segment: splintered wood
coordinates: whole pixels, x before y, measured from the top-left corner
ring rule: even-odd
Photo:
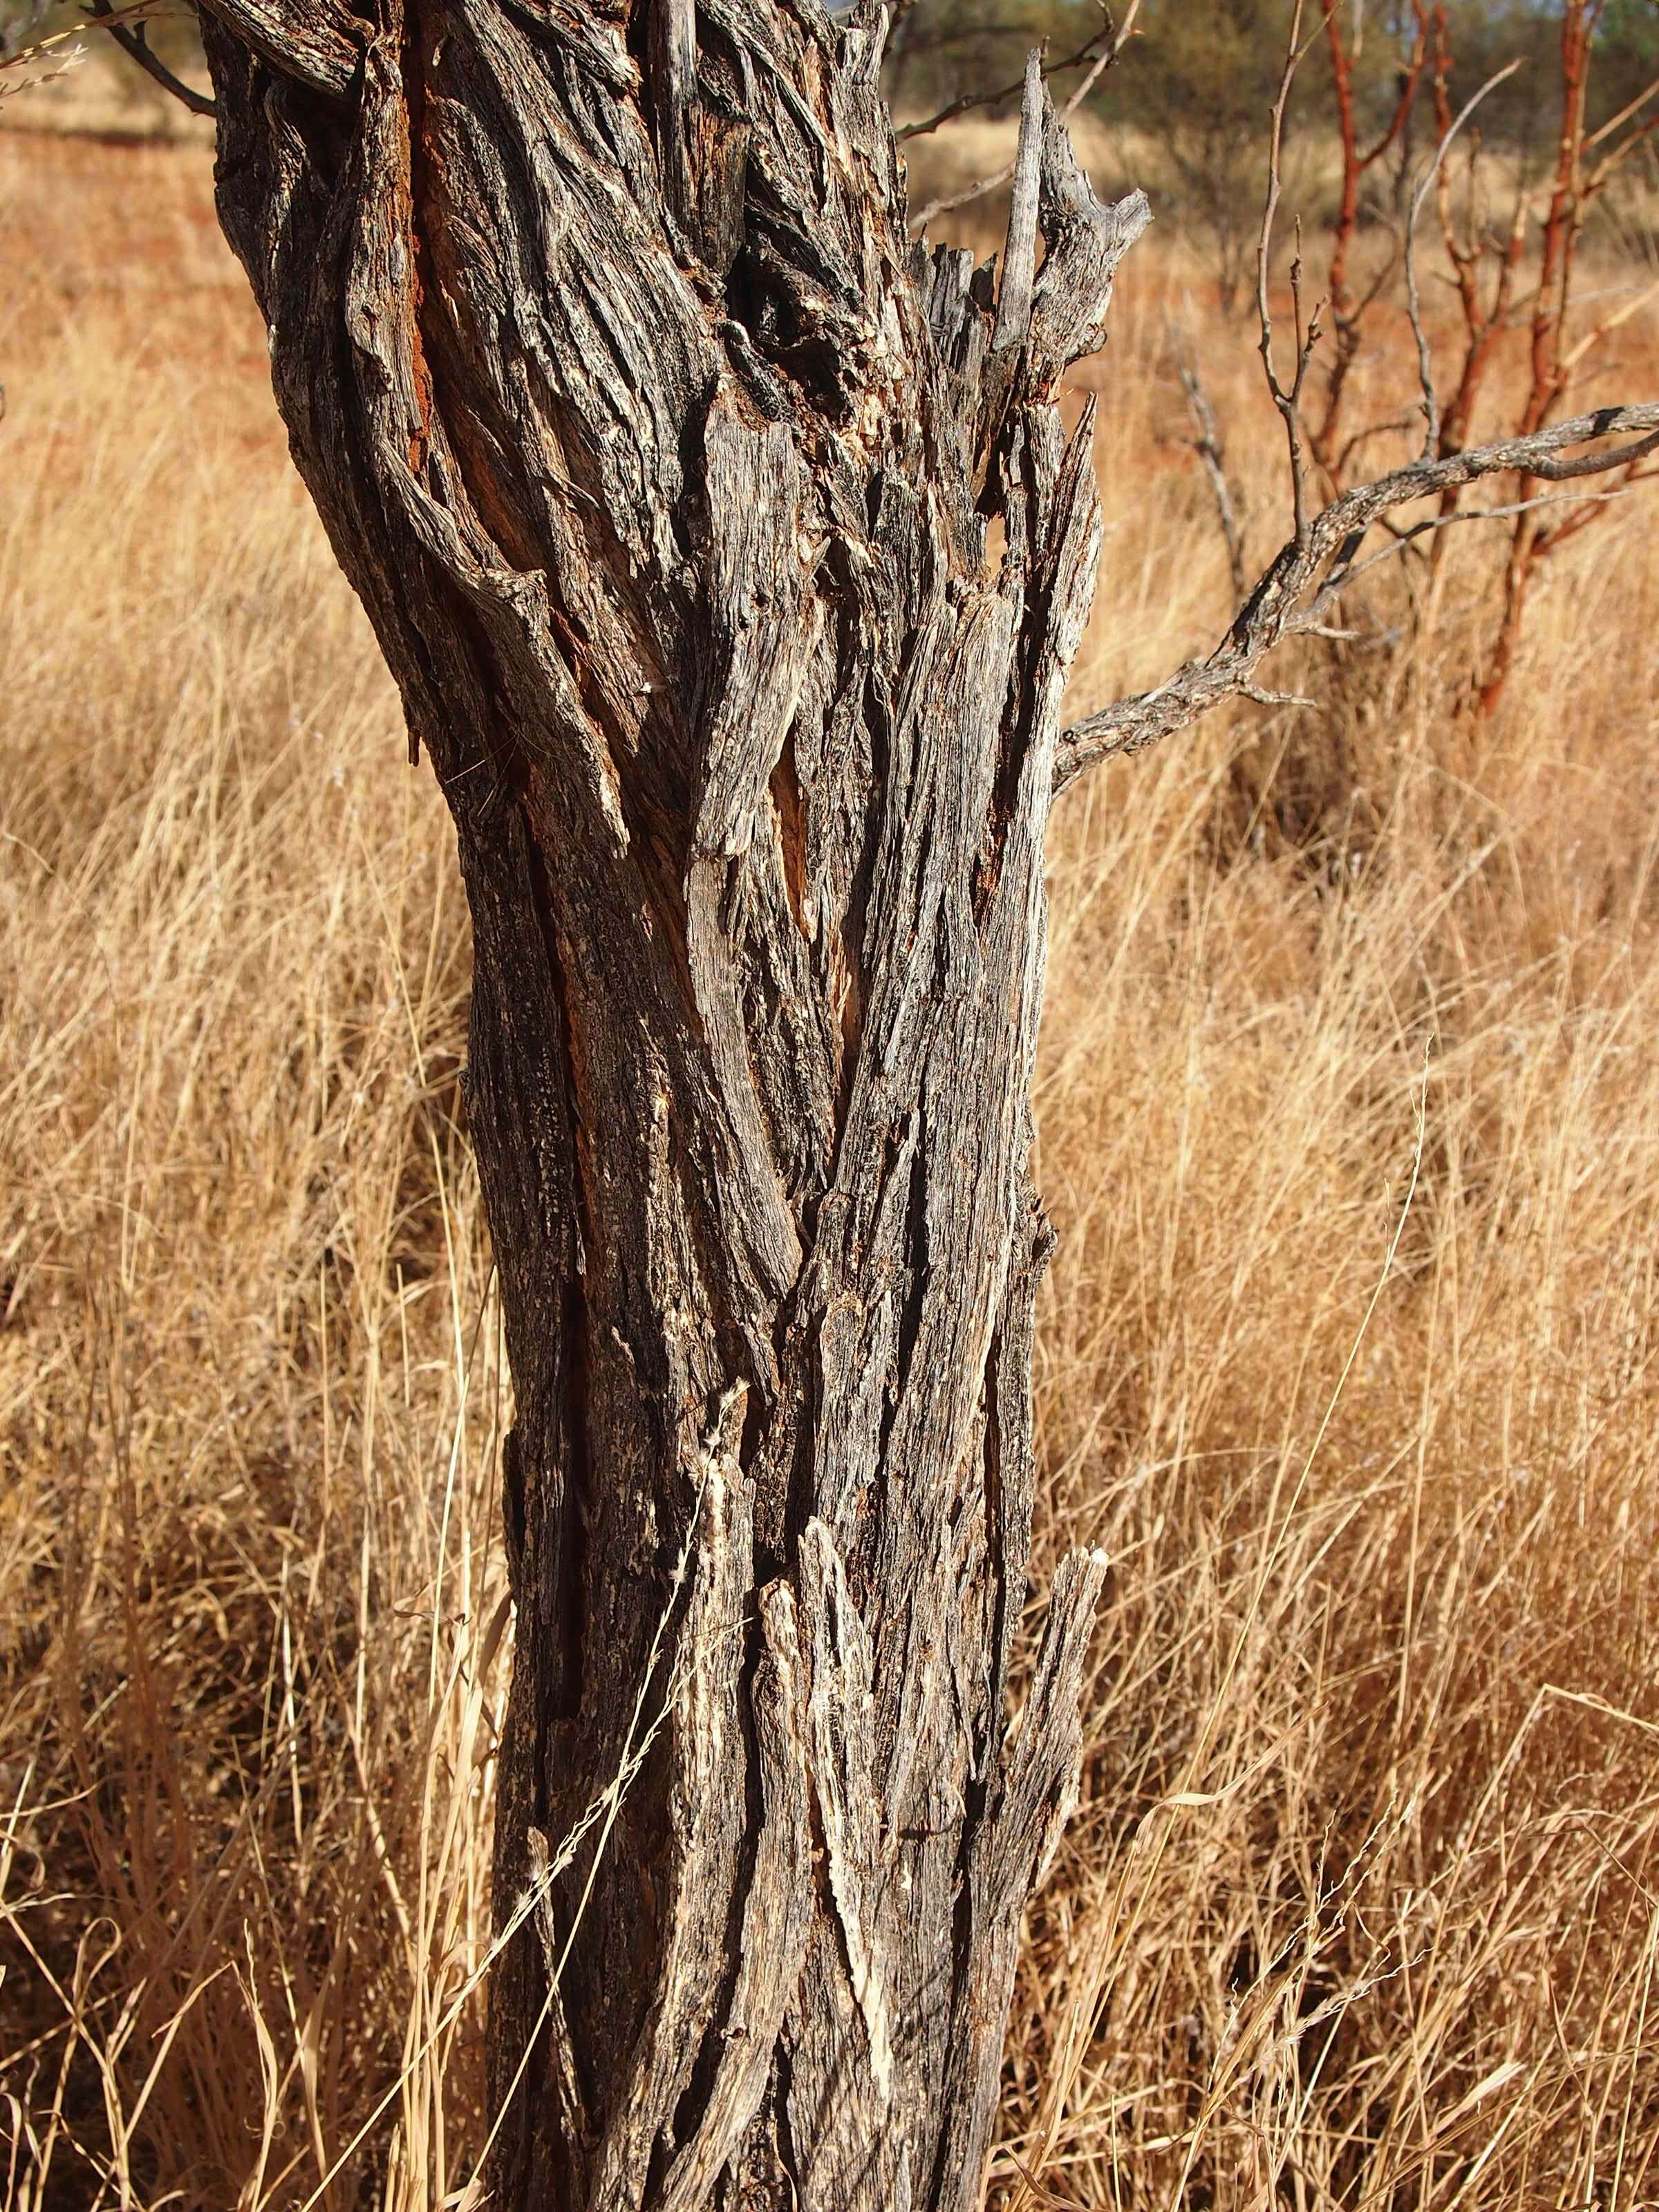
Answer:
[[[1087,615],[1100,527],[1088,417],[1067,441],[1052,398],[1061,371],[1101,343],[1114,273],[1147,208],[1097,202],[1032,70],[1006,273],[909,242],[872,9],[835,20],[811,0],[576,7],[562,0],[387,0],[373,27],[340,6],[216,0],[204,26],[220,108],[220,211],[268,319],[276,391],[301,468],[453,808],[475,925],[476,977],[467,1098],[498,1263],[518,1405],[504,1502],[517,1616],[515,1680],[500,1764],[496,1881],[503,1922],[536,1892],[496,1974],[491,2034],[501,2128],[494,2200],[521,2208],[976,2208],[1023,1908],[1065,1820],[1078,1766],[1078,1687],[1104,1564],[1091,1554],[1061,1568],[1023,1711],[1011,1727],[1005,1695],[1025,1589],[1034,1486],[1030,1383],[1033,1302],[1051,1239],[1030,1179],[1030,1086],[1046,950],[1042,861],[1065,681]]]

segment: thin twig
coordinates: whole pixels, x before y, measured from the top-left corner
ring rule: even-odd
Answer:
[[[1413,418],[1414,409],[1363,427],[1348,439],[1337,459],[1334,470],[1335,484],[1339,488],[1347,471],[1349,463],[1362,446],[1376,437],[1409,429]]]
[[[1359,221],[1361,185],[1367,173],[1395,144],[1407,147],[1411,118],[1431,55],[1431,22],[1427,0],[1410,0],[1416,30],[1408,60],[1399,73],[1396,100],[1385,128],[1368,149],[1360,149],[1352,74],[1363,39],[1363,9],[1356,9],[1353,52],[1350,53],[1341,28],[1337,0],[1322,0],[1342,161],[1342,181],[1327,281],[1335,336],[1334,356],[1328,371],[1325,402],[1320,422],[1310,431],[1309,446],[1334,495],[1341,488],[1342,465],[1332,461],[1350,378],[1359,355],[1366,318],[1392,275],[1395,250],[1357,301],[1349,288],[1349,267]]]
[[[1271,691],[1247,683],[1239,687],[1239,696],[1255,704],[1268,708],[1293,707],[1302,708],[1313,708],[1317,702],[1304,695]]]
[[[1305,534],[1308,519],[1307,467],[1301,410],[1302,393],[1321,331],[1322,300],[1304,329],[1302,309],[1302,262],[1299,220],[1297,248],[1291,272],[1297,362],[1288,387],[1279,379],[1274,359],[1273,330],[1269,296],[1269,277],[1274,225],[1283,188],[1282,167],[1284,126],[1291,92],[1297,70],[1320,33],[1316,31],[1301,43],[1305,0],[1296,0],[1286,43],[1285,59],[1271,117],[1267,186],[1257,246],[1257,307],[1260,332],[1259,349],[1269,392],[1285,427],[1292,491],[1295,536],[1299,542]]]
[[[1586,455],[1574,460],[1559,462],[1544,459],[1527,465],[1526,473],[1546,482],[1565,482],[1602,472],[1610,468],[1632,465],[1659,449],[1659,428],[1651,434],[1634,441],[1610,455]],[[1628,413],[1632,410],[1608,410]]]
[[[928,135],[969,112],[998,106],[1023,92],[1026,78],[1023,77],[994,91],[963,94],[927,119],[895,128],[895,142],[902,143],[913,138]],[[1075,53],[1060,61],[1042,66],[1042,76],[1045,80],[1096,59],[1103,40],[1110,40],[1115,37],[1115,27],[1109,10],[1102,7],[1103,23]]]
[[[1326,635],[1312,616],[1368,572],[1403,554],[1418,538],[1458,524],[1510,519],[1541,508],[1566,503],[1577,507],[1626,497],[1629,485],[1577,498],[1567,494],[1549,494],[1486,507],[1454,509],[1437,514],[1406,528],[1392,532],[1393,543],[1364,562],[1346,570],[1322,588],[1308,619],[1298,618],[1290,627],[1290,635]]]
[[[1522,65],[1519,58],[1493,76],[1472,96],[1443,136],[1431,162],[1412,200],[1406,228],[1404,258],[1408,314],[1416,344],[1425,428],[1423,458],[1431,458],[1440,442],[1441,416],[1433,380],[1431,356],[1421,314],[1414,254],[1415,228],[1425,200],[1438,176],[1447,152],[1458,132],[1486,97]]]
[[[1230,574],[1235,599],[1243,600],[1247,583],[1243,539],[1234,487],[1226,468],[1225,450],[1213,410],[1184,332],[1171,326],[1168,334],[1171,353],[1198,434],[1187,441],[1204,468],[1210,484],[1227,551]]]
[[[973,202],[1006,183],[1015,173],[1012,161],[957,192],[944,196],[927,204],[909,221],[911,238],[920,237],[933,219]],[[1063,120],[1069,122],[1106,70],[1115,64],[1133,33],[1142,0],[1131,0],[1110,46],[1100,56],[1060,112]]]

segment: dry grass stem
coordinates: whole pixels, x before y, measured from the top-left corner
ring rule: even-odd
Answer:
[[[993,2201],[1029,2207],[1635,2211],[1659,2192],[1659,544],[1634,499],[1552,563],[1498,713],[1480,725],[1450,712],[1503,562],[1480,532],[1455,533],[1429,603],[1395,561],[1282,672],[1316,713],[1234,706],[1142,763],[1108,765],[1060,807],[1052,857],[1054,969],[1039,1096],[1041,1175],[1061,1231],[1039,1350],[1047,1560],[1097,1544],[1114,1560],[1089,1697],[1083,1806],[1030,1920]],[[496,1532],[497,1453],[509,1407],[490,1264],[459,1097],[468,954],[464,901],[436,790],[405,767],[395,699],[284,457],[242,281],[216,239],[201,149],[100,146],[2,132],[0,662],[0,2195],[18,2209],[477,2207],[491,1774],[510,1635]],[[1162,229],[1124,275],[1111,353],[1076,380],[1098,388],[1107,550],[1073,711],[1157,681],[1225,620],[1231,556],[1167,362],[1164,301],[1206,280]],[[1248,348],[1221,337],[1195,355],[1246,528],[1279,496],[1283,431]],[[1352,368],[1352,419],[1394,421],[1378,460],[1412,453],[1416,349],[1403,312]],[[1631,300],[1619,382],[1655,388],[1655,307]]]

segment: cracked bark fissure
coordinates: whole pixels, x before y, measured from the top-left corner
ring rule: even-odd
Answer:
[[[213,0],[202,21],[219,106],[219,210],[269,324],[275,388],[293,449],[453,810],[476,939],[468,1107],[497,1261],[518,1412],[504,1488],[517,1642],[495,1813],[497,1920],[505,1924],[552,1853],[550,1894],[508,1942],[493,1982],[489,2056],[501,2128],[492,2201],[528,2208],[973,2208],[980,2201],[1022,1909],[1064,1820],[1077,1769],[1079,1681],[1103,1565],[1092,1554],[1061,1565],[1019,1724],[1004,1715],[1011,1647],[1024,1601],[1034,1481],[1029,1395],[1034,1297],[1050,1239],[1029,1177],[1030,1096],[1044,958],[1043,848],[1062,687],[1087,614],[1099,528],[1088,420],[1067,441],[1051,397],[1065,364],[1099,345],[1115,265],[1146,218],[1140,198],[1102,208],[1032,81],[1003,295],[967,256],[909,245],[872,9],[838,20],[799,0]],[[624,1771],[620,1803],[559,1848]]]

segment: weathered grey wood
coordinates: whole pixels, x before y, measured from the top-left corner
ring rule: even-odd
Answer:
[[[270,325],[273,381],[296,459],[375,629],[453,813],[476,933],[469,1109],[498,1260],[517,1404],[504,1499],[518,1636],[496,1809],[499,1914],[543,1885],[494,1984],[494,2094],[508,2098],[494,2200],[511,2206],[969,2212],[979,2202],[1022,1909],[1064,1820],[1078,1761],[1078,1691],[1103,1565],[1091,1557],[1060,1569],[1031,1688],[1011,1732],[1005,1694],[1025,1588],[1034,1485],[1030,1401],[1032,1310],[1050,1237],[1030,1180],[1030,1095],[1044,963],[1043,848],[1064,682],[1085,620],[1100,531],[1087,416],[1068,441],[1052,400],[1066,362],[1098,343],[1115,264],[1146,218],[1144,201],[1098,205],[1034,74],[1024,112],[1018,225],[1002,295],[961,256],[912,248],[879,72],[880,15],[773,0],[377,0],[371,9],[212,0],[203,25],[219,105],[219,208]],[[560,1850],[621,1776],[620,1802]]]
[[[350,10],[336,0],[205,0],[211,11],[255,53],[286,74],[321,92],[344,98],[353,82],[362,33]]]

